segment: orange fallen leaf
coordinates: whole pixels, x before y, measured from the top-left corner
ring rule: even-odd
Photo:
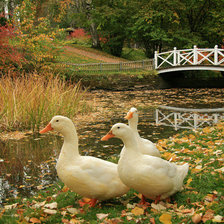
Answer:
[[[165,213],[161,215],[159,219],[163,224],[172,224],[171,218],[173,217],[169,214],[167,213]]]
[[[203,127],[203,132],[206,134],[210,133],[212,130],[212,128],[210,127],[205,127],[204,129]]]
[[[32,218],[30,218],[29,222],[34,223],[40,223],[42,222],[38,219],[34,217]]]
[[[200,214],[196,214],[192,216],[192,222],[195,224],[199,223],[199,221],[200,223],[202,218]]]
[[[80,222],[80,220],[74,219],[74,218],[70,220],[69,224],[79,224]]]
[[[214,217],[214,211],[210,209],[208,209],[205,213],[202,218],[202,220],[204,223],[209,220],[212,220]]]
[[[192,181],[192,178],[189,178],[187,181],[186,187],[188,187]]]
[[[69,188],[65,185],[62,189],[62,190],[60,191],[65,192],[69,191]]]
[[[153,224],[157,224],[155,222],[155,218],[151,217],[153,218],[150,218],[150,223]]]
[[[136,206],[135,208],[131,210],[131,213],[135,215],[136,216],[143,215],[144,213],[144,209]]]

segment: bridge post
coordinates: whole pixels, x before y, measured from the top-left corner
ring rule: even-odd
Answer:
[[[218,65],[218,45],[215,45],[214,50],[214,65]]]
[[[158,55],[157,51],[155,51],[154,56],[154,68],[157,69],[158,65],[158,60],[157,55]]]
[[[196,65],[198,61],[198,58],[197,47],[198,46],[194,45],[193,54],[193,64]]]
[[[173,57],[173,66],[176,66],[177,64],[177,56],[176,58],[177,54],[176,56],[177,52],[177,48],[175,47],[174,46]]]

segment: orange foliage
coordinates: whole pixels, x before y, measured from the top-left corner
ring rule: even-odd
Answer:
[[[75,29],[72,33],[71,31],[70,37],[73,38],[85,39],[90,38],[90,35],[87,35],[87,34],[84,29],[80,28],[77,28],[79,29]]]

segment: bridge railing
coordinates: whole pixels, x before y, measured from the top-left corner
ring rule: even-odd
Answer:
[[[80,64],[66,63],[67,65],[75,71],[85,72],[92,73],[97,72],[114,71],[118,71],[137,70],[145,69],[148,70],[152,70],[153,68],[153,59],[149,59],[147,60],[132,61],[113,63],[96,63]]]
[[[196,65],[209,65],[220,66],[224,66],[224,49],[219,49],[217,45],[213,48],[198,48],[195,45],[193,49],[189,49],[177,50],[176,46],[174,49],[175,50],[159,53],[157,51],[155,52],[154,63],[154,68],[157,69],[161,69],[171,67],[179,66]]]

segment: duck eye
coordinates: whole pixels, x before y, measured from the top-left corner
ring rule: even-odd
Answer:
[[[120,126],[118,126],[117,129],[120,129]]]
[[[59,120],[56,120],[56,122],[59,122]]]

